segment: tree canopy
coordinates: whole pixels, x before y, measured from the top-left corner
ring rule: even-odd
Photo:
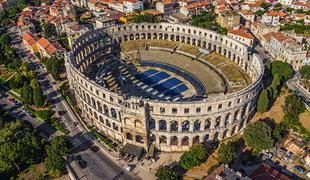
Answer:
[[[182,168],[186,169],[190,169],[201,164],[205,160],[207,155],[207,151],[204,145],[200,144],[196,144],[192,146],[191,146],[189,150],[182,155],[180,159],[180,164]]]
[[[57,33],[55,25],[50,23],[48,23],[44,25],[43,28],[44,35],[49,38],[54,37],[58,36],[57,35]]]
[[[158,23],[159,21],[156,16],[149,14],[143,14],[145,15],[140,14],[138,15],[136,15],[133,20],[134,23],[141,23],[145,22],[150,23]]]
[[[244,139],[246,144],[254,148],[255,150],[255,152],[260,152],[259,151],[271,148],[273,144],[272,133],[272,131],[270,127],[265,123],[261,121],[257,121],[251,124],[250,124],[245,128],[243,136]]]
[[[310,79],[310,65],[304,65],[299,71],[302,77],[308,80]]]
[[[262,113],[267,111],[269,106],[269,101],[268,92],[265,88],[261,93],[258,100],[257,110]]]
[[[229,163],[236,158],[236,142],[227,142],[229,143],[225,143],[221,144],[220,148],[219,149],[219,159],[221,162],[222,163],[228,164]]]
[[[289,79],[293,74],[293,70],[291,66],[291,65],[286,62],[278,61],[274,61],[271,66],[271,71],[274,78],[276,75],[277,74],[281,76],[283,76],[283,77],[285,81]]]
[[[177,180],[178,178],[176,173],[174,169],[168,166],[161,166],[157,172],[156,171],[155,175],[157,178],[157,180]]]

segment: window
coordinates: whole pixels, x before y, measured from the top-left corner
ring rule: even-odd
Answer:
[[[212,106],[209,106],[208,108],[208,112],[212,111]]]
[[[229,108],[231,106],[231,102],[229,102],[228,105]]]
[[[172,108],[172,113],[175,113],[173,114],[177,113],[177,109],[176,108]]]
[[[184,111],[185,114],[189,113],[189,108],[185,108]]]
[[[110,96],[110,101],[112,101],[113,103],[114,100],[112,96]]]
[[[201,112],[201,108],[196,108],[196,113],[200,113]]]
[[[165,108],[160,108],[160,113],[165,113]]]
[[[221,109],[222,108],[222,104],[219,104],[218,107],[218,109]]]
[[[240,103],[240,97],[237,102],[238,103]]]

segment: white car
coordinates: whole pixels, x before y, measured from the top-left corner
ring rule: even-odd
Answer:
[[[125,169],[129,172],[133,169],[128,165],[125,165],[124,168]]]

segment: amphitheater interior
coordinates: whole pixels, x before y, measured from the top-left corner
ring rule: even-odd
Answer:
[[[148,151],[152,145],[163,151],[186,151],[192,145],[196,143],[205,143],[223,140],[239,133],[248,124],[251,117],[255,111],[257,99],[261,88],[261,82],[263,71],[263,65],[258,55],[250,53],[249,47],[230,38],[205,29],[190,26],[165,23],[153,24],[141,23],[116,26],[104,29],[98,29],[84,34],[75,41],[73,49],[66,57],[66,67],[70,86],[74,93],[78,105],[83,115],[102,133],[119,143],[125,146],[129,144],[143,148]]]

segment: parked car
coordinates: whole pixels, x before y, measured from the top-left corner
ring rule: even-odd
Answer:
[[[132,170],[131,166],[127,165],[126,166],[125,164],[124,169],[129,172]]]
[[[295,165],[297,166],[294,166],[294,170],[295,170],[301,174],[304,174],[305,173],[305,169],[303,167],[299,166]]]

